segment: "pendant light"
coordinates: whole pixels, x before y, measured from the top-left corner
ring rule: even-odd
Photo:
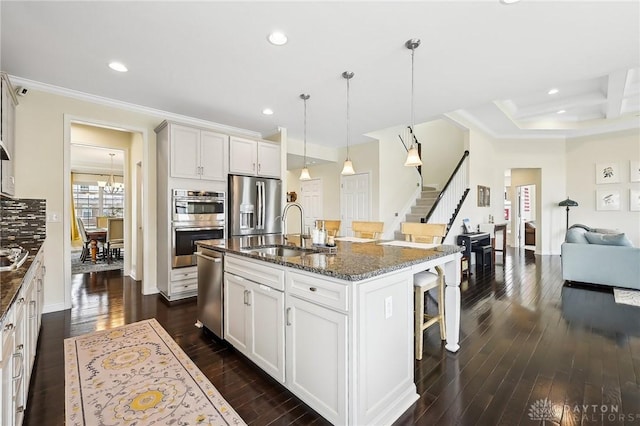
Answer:
[[[115,155],[114,153],[109,153],[110,158],[111,170],[111,174],[106,182],[104,181],[98,181],[98,186],[102,187],[104,191],[105,191],[111,194],[114,194],[118,192],[123,189],[124,185],[121,183],[115,181],[114,174],[113,159]]]
[[[349,128],[349,87],[350,89],[349,83],[350,79],[354,77],[354,73],[349,71],[342,72],[342,78],[346,79],[347,87],[347,136],[347,153],[342,172],[340,173],[343,175],[352,175],[355,173],[352,162],[350,159],[349,152],[350,126]]]
[[[307,136],[307,108],[306,101],[310,98],[310,94],[300,94],[300,98],[303,100],[304,104],[304,166],[298,179],[302,181],[311,179],[307,165],[306,151],[307,139],[306,134]]]
[[[407,153],[407,158],[404,165],[410,167],[416,167],[422,165],[417,146],[414,142],[417,142],[413,132],[414,128],[414,58],[415,50],[420,44],[420,39],[410,39],[405,44],[406,48],[411,49],[411,119],[410,123],[405,134],[411,141],[410,147]]]

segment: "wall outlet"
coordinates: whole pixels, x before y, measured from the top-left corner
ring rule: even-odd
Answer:
[[[389,296],[385,298],[385,319],[387,319],[391,317],[393,313],[392,310],[393,310],[392,301],[392,296]]]
[[[47,214],[47,222],[60,222],[60,217],[59,213],[55,212],[50,212],[52,213]]]

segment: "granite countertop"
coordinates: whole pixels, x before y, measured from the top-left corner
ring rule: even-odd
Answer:
[[[299,246],[299,237],[285,239],[279,235],[231,238],[223,241],[211,240],[197,241],[198,245],[214,250],[234,254],[337,278],[349,281],[358,281],[374,277],[389,272],[458,252],[463,251],[463,248],[455,245],[441,245],[429,250],[394,246],[380,245],[384,240],[365,243],[356,243],[341,241],[336,241],[336,253],[330,253],[324,248],[318,248],[324,252],[306,252],[300,256],[288,257],[254,253],[248,250],[249,247],[262,247],[282,244],[290,246]]]
[[[26,260],[22,266],[12,271],[8,271],[0,272],[0,323],[3,319],[8,309],[14,301],[23,283],[24,278],[43,244],[42,241],[16,239],[11,241],[4,240],[2,243],[2,248],[12,248],[20,246],[29,252]]]

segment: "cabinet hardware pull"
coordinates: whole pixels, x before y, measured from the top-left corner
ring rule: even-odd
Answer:
[[[21,362],[20,365],[20,369],[17,375],[12,377],[13,380],[19,380],[22,378],[24,365],[24,358],[22,352],[17,352],[19,353],[14,353],[13,356],[15,358],[20,358]]]
[[[256,163],[254,163],[256,162],[252,163],[252,170],[255,171],[255,167]]]
[[[25,300],[24,297],[22,297],[18,299],[18,303],[20,304],[24,303]]]
[[[22,413],[24,411],[24,407],[23,406],[19,406],[19,408],[18,406],[16,410],[17,412],[18,413]]]
[[[14,324],[12,323],[10,323],[5,326],[5,331],[8,331],[13,329],[14,328]]]
[[[317,291],[317,288],[315,287],[310,287],[310,291],[315,292]]]
[[[291,308],[287,308],[286,311],[286,324],[287,326],[291,326],[291,322],[290,318]]]
[[[244,301],[243,301],[245,305],[248,305],[247,298],[248,300],[248,291],[246,290],[244,290]]]
[[[261,168],[261,163],[258,163],[258,172],[260,172]]]
[[[247,306],[251,306],[251,291],[247,290]]]

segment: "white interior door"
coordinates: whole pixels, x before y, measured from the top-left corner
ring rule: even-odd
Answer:
[[[303,230],[306,234],[307,229],[312,229],[315,225],[315,220],[323,219],[323,185],[321,179],[317,178],[306,181],[302,181],[300,187],[300,204],[303,206],[305,214],[304,223],[305,229]]]
[[[341,176],[341,217],[342,223],[341,228],[345,236],[353,236],[351,225],[352,221],[369,221],[371,216],[370,195],[369,182],[370,178],[368,173],[362,173],[349,176]]]

